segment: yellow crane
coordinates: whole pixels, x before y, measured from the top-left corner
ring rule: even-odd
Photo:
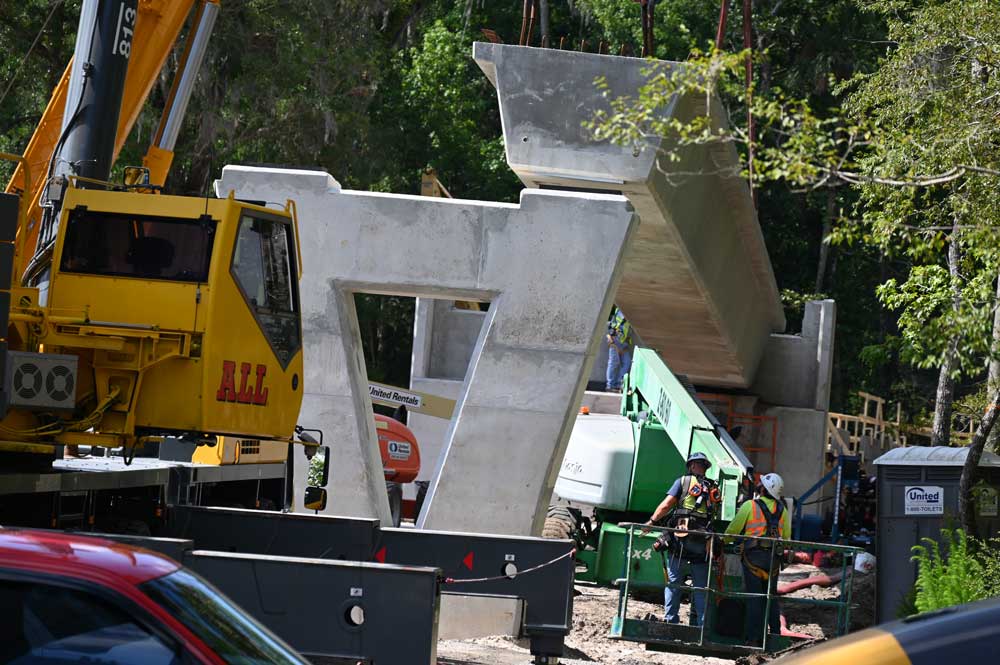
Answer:
[[[10,300],[0,310],[8,319],[6,342],[0,451],[48,453],[57,445],[93,445],[134,449],[139,443],[170,436],[214,445],[216,434],[291,442],[302,397],[302,347],[298,284],[301,272],[294,205],[289,201],[279,210],[236,200],[169,196],[156,193],[165,180],[180,125],[218,8],[218,0],[118,0],[114,2],[83,2],[76,51],[25,152],[15,172],[0,203],[0,264],[0,292]],[[187,46],[158,130],[142,168],[127,169],[126,183],[108,183],[111,167],[193,7]]]

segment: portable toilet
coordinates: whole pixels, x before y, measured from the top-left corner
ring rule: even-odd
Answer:
[[[899,607],[916,582],[917,565],[911,559],[913,546],[920,544],[923,538],[938,539],[942,528],[959,526],[959,505],[958,492],[961,473],[968,451],[966,447],[902,447],[891,450],[874,461],[877,483],[877,536],[876,540],[877,574],[876,618],[879,623],[894,620]],[[975,482],[977,524],[980,537],[991,538],[1000,533],[1000,517],[998,513],[998,490],[1000,486],[1000,456],[984,451],[981,458],[979,476]]]

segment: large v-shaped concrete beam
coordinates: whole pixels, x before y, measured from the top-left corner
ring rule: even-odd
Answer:
[[[305,361],[304,398],[300,423],[322,429],[332,450],[329,513],[388,519],[388,508],[377,445],[353,293],[368,292],[491,302],[421,517],[421,527],[527,535],[540,531],[548,501],[621,273],[620,263],[638,222],[629,203],[621,196],[524,190],[518,205],[341,190],[330,175],[320,172],[227,166],[216,186],[217,194],[272,202],[297,201],[303,265],[301,296]],[[304,457],[297,454],[295,473],[300,492],[306,473]],[[474,509],[486,506],[489,521]]]
[[[686,148],[677,162],[658,158],[658,151],[665,141],[652,137],[640,150],[598,141],[582,125],[600,109],[609,109],[609,101],[595,85],[597,77],[605,77],[610,98],[636,97],[639,87],[649,79],[684,64],[559,50],[476,42],[472,55],[498,91],[507,162],[527,186],[615,192],[627,195],[643,222],[628,254],[616,300],[647,346],[654,347],[674,372],[687,375],[695,384],[745,388],[751,386],[769,334],[784,331],[785,321],[779,294],[747,183],[742,177],[735,148],[729,143]],[[676,98],[659,111],[661,116],[687,120],[708,114],[715,128],[727,127],[725,113],[718,98],[690,95]]]

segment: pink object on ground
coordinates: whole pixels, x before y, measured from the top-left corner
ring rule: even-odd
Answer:
[[[829,587],[840,583],[843,574],[838,572],[832,575],[819,575],[790,582],[779,584],[776,591],[780,595],[788,594],[814,585],[824,587]]]

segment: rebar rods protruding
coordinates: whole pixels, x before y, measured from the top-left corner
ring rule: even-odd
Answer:
[[[522,21],[521,30],[518,44],[522,46],[526,45],[526,39],[528,27],[529,13],[529,7],[532,3],[532,0],[523,0]]]

